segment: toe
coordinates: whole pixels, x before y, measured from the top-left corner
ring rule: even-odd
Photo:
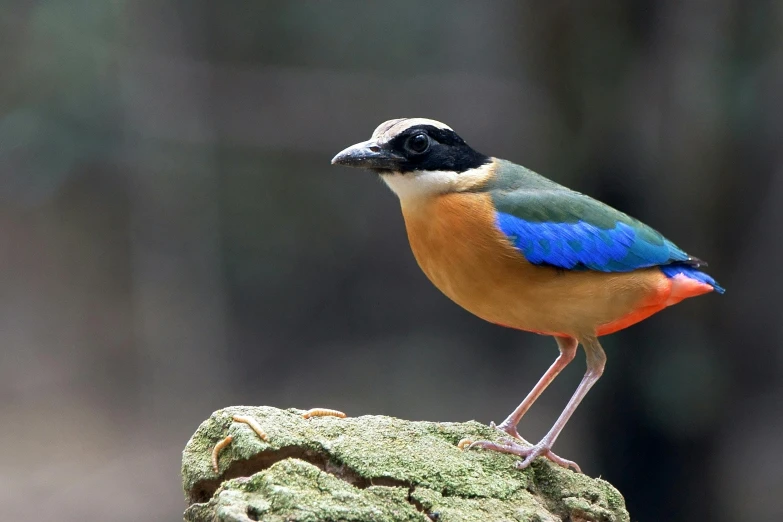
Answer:
[[[554,462],[562,467],[567,468],[573,468],[577,473],[581,473],[581,469],[576,462],[566,459],[560,457],[555,454],[549,450],[543,456]]]
[[[506,452],[509,445],[502,441],[499,443],[492,442],[487,440],[478,440],[480,441],[475,441],[468,445],[466,449],[470,450],[476,448],[483,449],[487,449],[502,452]]]
[[[555,454],[550,449],[545,446],[536,445],[528,450],[525,455],[525,459],[516,463],[516,469],[526,469],[538,456],[543,457],[566,469],[573,468],[576,472],[581,473],[581,469],[575,462],[562,458]]]
[[[532,454],[527,456],[524,460],[518,461],[515,464],[515,468],[519,470],[523,470],[530,466],[530,465],[535,458]]]
[[[472,449],[477,448],[511,454],[519,456],[526,456],[530,450],[530,448],[522,446],[510,439],[504,439],[499,442],[493,442],[485,440],[474,442],[467,447],[467,449]]]

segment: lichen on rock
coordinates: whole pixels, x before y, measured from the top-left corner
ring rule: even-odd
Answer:
[[[302,418],[302,410],[236,406],[217,411],[199,427],[183,451],[182,484],[189,505],[184,518],[190,522],[267,520],[272,521],[468,521],[506,520],[547,522],[566,521],[626,522],[630,519],[621,494],[608,483],[558,467],[545,459],[538,459],[526,470],[515,469],[516,456],[481,450],[460,450],[456,445],[462,438],[499,440],[499,431],[473,421],[464,423],[413,422],[383,416]],[[270,437],[266,443],[246,424],[232,421],[234,414],[254,417]],[[230,434],[234,441],[220,453],[218,474],[212,470],[211,457],[213,446]]]

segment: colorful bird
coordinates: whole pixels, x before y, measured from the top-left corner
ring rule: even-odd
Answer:
[[[554,336],[561,354],[516,409],[497,427],[513,438],[500,443],[476,441],[471,446],[523,456],[517,467],[525,469],[538,455],[579,471],[577,464],[553,454],[551,447],[582,399],[603,373],[606,357],[597,337],[624,329],[681,300],[710,292],[725,292],[714,279],[700,270],[706,263],[689,255],[647,225],[603,203],[551,181],[522,166],[476,152],[446,124],[424,118],[402,118],[382,123],[369,140],[349,147],[335,156],[331,163],[374,170],[399,198],[412,251],[424,274],[450,299],[479,317],[502,326]],[[580,342],[586,353],[587,371],[561,415],[540,442],[530,447],[524,444],[516,428],[523,415],[558,374],[573,359]]]

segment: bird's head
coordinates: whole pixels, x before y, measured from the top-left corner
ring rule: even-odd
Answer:
[[[492,175],[492,158],[475,151],[447,125],[434,120],[419,118],[404,118],[383,122],[373,133],[371,139],[348,147],[332,159],[332,164],[363,168],[376,172],[403,201],[444,193],[470,190],[483,183]]]

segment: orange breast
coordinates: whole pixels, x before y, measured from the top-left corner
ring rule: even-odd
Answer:
[[[495,215],[489,194],[481,193],[452,193],[414,202],[401,202],[409,239],[415,258],[426,275],[444,294],[469,311],[490,322],[524,330],[553,335],[605,334],[626,327],[662,309],[671,293],[671,282],[657,269],[645,269],[629,273],[615,274],[586,271],[567,271],[532,265],[512,246],[495,224]]]

